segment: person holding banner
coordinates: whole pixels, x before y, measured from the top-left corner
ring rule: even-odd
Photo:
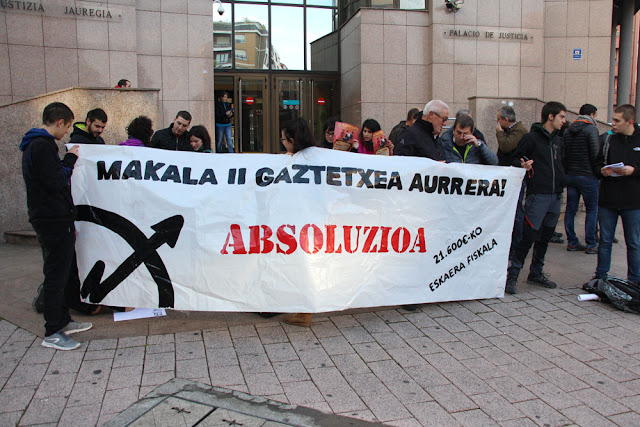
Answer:
[[[447,104],[440,100],[431,100],[425,106],[422,117],[416,121],[414,125],[408,128],[402,135],[400,140],[395,145],[394,155],[405,156],[423,157],[438,161],[444,162],[446,159],[444,151],[438,137],[442,129],[443,125],[447,122],[449,113],[449,108]]]
[[[335,118],[330,118],[323,124],[323,141],[319,142],[318,146],[322,148],[333,149],[333,146],[335,138],[335,125],[338,120]]]
[[[505,293],[515,294],[518,276],[529,251],[533,245],[533,253],[528,283],[542,286],[551,289],[556,288],[557,284],[547,278],[543,273],[544,260],[547,248],[555,230],[560,214],[562,192],[565,185],[565,175],[561,160],[562,140],[557,134],[566,121],[566,107],[561,103],[551,101],[543,106],[541,115],[542,123],[533,123],[531,131],[522,138],[516,152],[514,163],[519,160],[520,166],[526,169],[526,196],[524,210],[525,214],[522,239],[516,244],[508,272]]]
[[[41,127],[29,130],[24,136],[19,148],[23,152],[22,167],[27,195],[28,215],[43,251],[45,336],[41,346],[61,350],[73,350],[81,345],[67,335],[88,330],[93,326],[90,322],[82,323],[73,321],[70,316],[69,309],[65,301],[65,289],[69,283],[74,261],[76,237],[74,223],[76,211],[72,197],[70,180],[78,155],[79,149],[77,145],[73,146],[60,161],[56,140],[60,140],[69,132],[75,116],[68,106],[57,101],[46,106],[43,112],[43,123]]]
[[[496,154],[491,151],[485,143],[474,135],[474,122],[471,116],[465,114],[461,114],[457,116],[452,128],[453,132],[445,132],[441,138],[445,152],[447,163],[458,163],[473,164],[494,165],[498,165],[498,158]]]
[[[302,118],[287,121],[281,130],[281,142],[285,148],[287,154],[292,155],[309,147],[316,146],[315,140],[307,124],[306,120]],[[312,313],[295,313],[286,316],[282,319],[285,323],[298,326],[307,327],[311,327]],[[261,316],[266,317],[264,312]]]
[[[192,118],[191,114],[186,111],[179,111],[176,116],[173,122],[168,128],[157,131],[151,139],[151,147],[156,148],[175,151],[192,151],[186,132],[190,125]]]
[[[201,125],[193,126],[189,133],[189,137],[191,146],[195,152],[206,153],[213,153],[211,146],[211,139],[208,131],[205,127]]]

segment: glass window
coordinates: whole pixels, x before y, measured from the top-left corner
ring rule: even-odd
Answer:
[[[400,0],[400,9],[413,9],[415,10],[426,9],[425,0]]]
[[[323,6],[336,7],[337,5],[337,1],[335,0],[307,0],[307,5],[314,6]]]
[[[304,70],[304,31],[303,8],[298,7],[276,6],[272,6],[271,16],[272,18],[272,44],[273,48],[272,57],[272,69]]]
[[[245,34],[236,34],[235,39],[235,43],[238,44],[242,44],[246,43],[246,39]]]
[[[307,69],[317,71],[338,71],[338,52],[339,38],[337,32],[332,34],[333,28],[333,21],[334,9],[313,8],[307,7]]]
[[[231,41],[231,5],[226,3],[222,5],[226,12],[221,17],[218,13],[214,3],[213,23],[214,63],[214,67],[228,69],[232,67],[230,56],[232,48]]]
[[[235,4],[235,18],[234,27],[236,38],[235,43],[236,53],[235,68],[240,69],[269,69],[268,20],[268,6],[262,5]],[[244,42],[240,44],[239,39],[244,38]],[[239,56],[239,51],[244,52],[243,56]]]
[[[290,4],[301,5],[303,4],[303,0],[271,0],[271,3],[285,3]]]

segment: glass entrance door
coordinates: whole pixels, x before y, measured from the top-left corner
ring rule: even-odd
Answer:
[[[269,97],[267,82],[267,76],[237,76],[236,84],[237,96],[234,97],[238,100],[236,109],[238,152],[271,152],[271,145],[268,135],[270,134],[268,125],[269,121],[268,101]]]

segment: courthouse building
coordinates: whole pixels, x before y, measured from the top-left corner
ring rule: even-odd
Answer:
[[[336,115],[357,125],[369,117],[377,119],[387,133],[410,109],[436,97],[445,100],[455,110],[485,98],[507,103],[519,98],[561,101],[576,111],[585,101],[597,105],[604,121],[614,103],[636,102],[637,33],[634,29],[634,16],[640,2],[632,0],[253,0],[218,1],[200,0],[105,0],[101,2],[62,0],[0,0],[0,105],[14,103],[70,87],[111,87],[121,78],[129,79],[135,88],[158,88],[159,128],[169,124],[177,110],[190,110],[195,122],[213,128],[215,95],[221,90],[229,91],[236,113],[233,124],[237,152],[278,152],[278,129],[282,120],[299,116],[309,119],[317,136],[326,117]]]

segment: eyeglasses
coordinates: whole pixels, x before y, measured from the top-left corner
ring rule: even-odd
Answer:
[[[448,117],[443,117],[439,114],[434,111],[432,111],[434,115],[435,114],[437,116],[444,122],[448,121]]]
[[[325,131],[325,134],[330,136],[334,136],[335,132],[334,131],[330,131],[329,130]]]

